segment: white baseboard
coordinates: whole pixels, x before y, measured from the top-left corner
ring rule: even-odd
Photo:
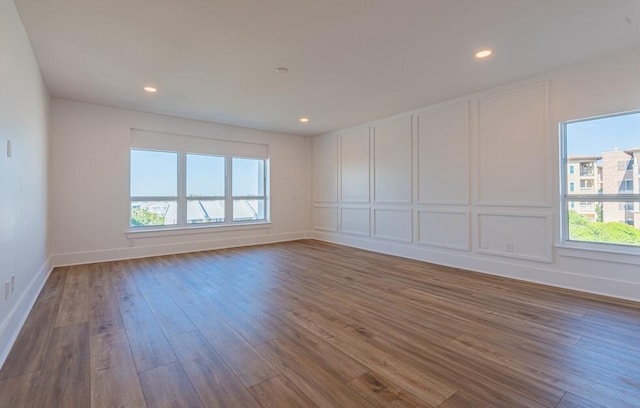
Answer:
[[[308,232],[297,232],[295,233],[286,233],[238,237],[213,240],[178,243],[120,248],[104,250],[56,254],[52,256],[52,265],[57,266],[64,266],[140,258],[202,251],[273,243],[297,240],[307,238]]]
[[[22,293],[11,310],[6,317],[0,324],[0,367],[2,367],[26,320],[38,296],[49,276],[53,268],[50,256],[43,264]]]
[[[493,259],[489,256],[484,256],[468,252],[442,250],[409,244],[385,242],[368,238],[361,238],[334,233],[315,231],[311,233],[311,238],[323,241],[396,256],[462,269],[548,285],[561,288],[635,301],[640,301],[640,283],[608,279],[561,270],[554,268],[552,264],[541,264],[534,262],[520,261],[511,261],[506,258],[502,259]]]

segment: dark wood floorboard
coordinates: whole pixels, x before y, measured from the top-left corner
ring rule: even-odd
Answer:
[[[49,277],[0,373],[0,408],[53,407],[121,408],[168,407],[283,408],[417,407],[450,408],[487,407],[611,408],[640,406],[640,304],[461,270],[308,240],[287,243],[58,268]]]

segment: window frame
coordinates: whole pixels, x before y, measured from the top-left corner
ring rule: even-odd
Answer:
[[[262,196],[233,196],[233,178],[227,180],[230,184],[225,187],[229,190],[226,190],[230,202],[226,205],[231,207],[231,221],[237,224],[244,223],[259,222],[259,220],[243,220],[233,221],[233,203],[237,200],[260,200],[264,201],[264,221],[267,220],[268,209],[267,204],[268,204],[267,195],[267,161],[263,159],[239,156],[232,156],[226,163],[228,171],[233,175],[233,159],[262,160],[262,173],[263,177],[262,184]],[[225,218],[227,213],[225,208]]]
[[[569,194],[568,180],[570,173],[568,168],[569,164],[567,152],[567,128],[570,124],[608,118],[617,117],[633,114],[639,114],[640,110],[635,110],[564,121],[559,123],[560,147],[560,183],[559,202],[561,219],[560,226],[560,247],[581,249],[592,251],[601,251],[624,254],[636,255],[640,254],[640,246],[621,243],[614,243],[572,240],[569,235],[569,220],[570,202],[589,202],[594,204],[609,202],[621,202],[630,203],[640,202],[640,194],[621,193],[615,194]]]
[[[270,207],[268,190],[269,186],[269,159],[261,157],[248,157],[230,154],[222,154],[182,151],[178,151],[170,149],[162,149],[129,147],[129,176],[128,233],[134,234],[148,232],[163,232],[181,230],[197,230],[229,227],[236,228],[240,226],[263,225],[270,225]],[[132,163],[131,154],[133,150],[172,153],[177,155],[176,177],[177,181],[177,197],[143,197],[131,196],[131,167]],[[224,158],[225,180],[225,187],[224,196],[187,196],[187,155],[220,157]],[[232,196],[233,169],[232,164],[234,158],[248,159],[260,161],[263,167],[262,188],[263,193],[261,196],[237,197]],[[177,224],[161,225],[149,225],[137,226],[131,225],[132,209],[132,203],[143,201],[175,201],[177,205]],[[224,200],[224,222],[188,222],[188,201],[199,200],[207,201]],[[264,218],[255,220],[233,220],[233,202],[240,199],[262,200],[264,204]]]
[[[226,155],[207,153],[200,153],[184,152],[178,156],[183,160],[180,163],[180,173],[184,175],[178,178],[179,192],[180,190],[180,181],[182,181],[182,193],[180,197],[183,200],[178,202],[179,221],[184,221],[184,224],[179,224],[183,227],[200,226],[202,227],[226,224],[227,218],[227,205],[226,201],[227,189],[227,184],[231,176],[226,165],[227,159]],[[224,162],[224,178],[225,188],[223,196],[187,196],[188,173],[187,169],[188,165],[187,155],[197,156],[202,156],[223,158]],[[188,215],[188,205],[189,201],[224,201],[224,212],[225,216],[223,221],[195,222],[189,222]]]

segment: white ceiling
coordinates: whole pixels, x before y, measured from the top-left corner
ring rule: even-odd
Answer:
[[[536,74],[576,62],[640,46],[640,0],[153,0],[15,0],[33,45],[51,96],[269,130],[300,134],[317,134],[416,108]],[[485,46],[496,50],[492,58],[477,62],[472,54]],[[144,94],[142,87],[149,84],[159,88],[157,95]],[[289,74],[275,74],[275,67],[288,66]],[[305,126],[297,122],[300,116],[310,116],[311,122]]]

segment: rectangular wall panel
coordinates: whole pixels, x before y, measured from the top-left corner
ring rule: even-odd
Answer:
[[[549,170],[548,149],[548,95],[546,83],[482,99],[477,102],[478,166],[478,196],[480,204],[491,205],[536,206],[549,206],[548,175]]]
[[[343,207],[340,211],[341,218],[340,227],[340,232],[350,234],[365,236],[370,236],[370,208],[347,208]]]
[[[328,134],[313,138],[313,180],[314,202],[338,202],[338,147],[336,134]]]
[[[551,216],[547,214],[525,213],[505,213],[481,212],[478,215],[479,237],[479,253],[546,262],[552,262],[552,230]]]
[[[412,195],[412,152],[411,115],[407,115],[376,122],[374,130],[374,200],[378,203],[411,203]]]
[[[315,206],[313,210],[313,221],[314,229],[321,231],[337,232],[338,228],[338,211],[337,207],[325,206]]]
[[[374,237],[403,242],[412,242],[412,215],[410,210],[382,209],[374,209]]]
[[[470,249],[470,224],[469,213],[465,210],[460,211],[448,210],[418,210],[418,243],[439,247],[469,251]]]
[[[426,109],[417,113],[418,129],[418,202],[425,204],[469,204],[469,105],[468,101],[456,104]]]
[[[341,202],[347,202],[368,203],[370,200],[369,194],[370,180],[370,153],[369,130],[369,126],[362,126],[341,132]]]

